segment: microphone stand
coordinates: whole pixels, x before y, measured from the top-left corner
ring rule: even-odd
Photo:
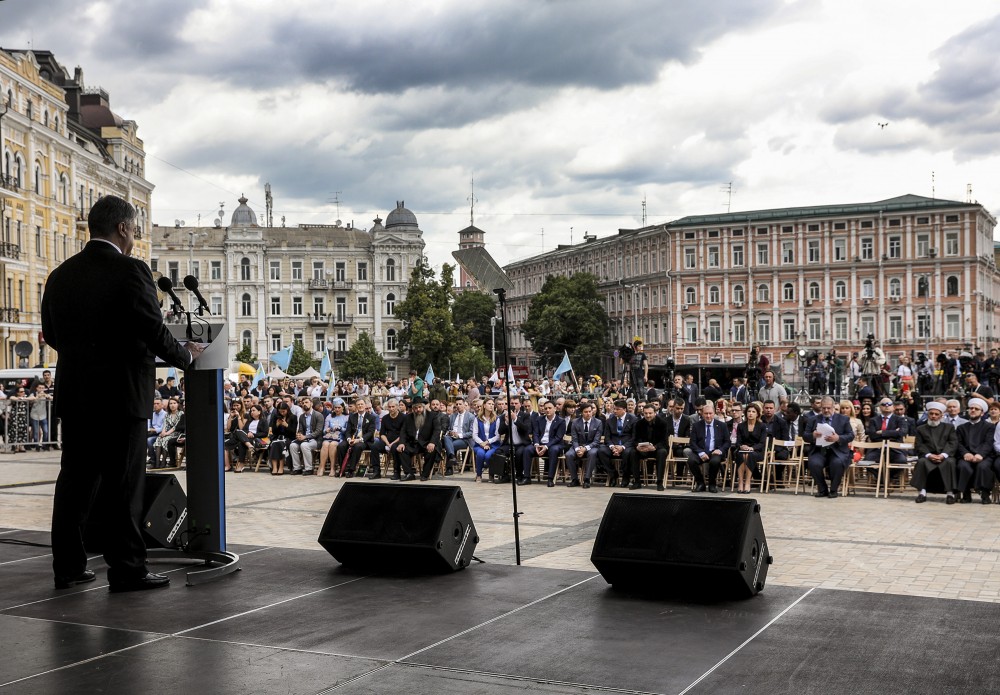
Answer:
[[[510,383],[511,369],[508,352],[508,343],[506,329],[506,293],[503,287],[492,290],[497,294],[500,306],[502,330],[504,338],[503,343],[504,360],[508,370],[504,380],[505,385],[507,408],[506,414],[509,422],[508,457],[511,475],[510,474],[512,497],[516,565],[521,566],[521,558],[519,532],[519,518],[521,514],[518,510],[516,476],[513,437],[513,431],[515,426],[514,419],[510,407],[511,400]]]

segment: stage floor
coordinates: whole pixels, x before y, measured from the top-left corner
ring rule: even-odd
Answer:
[[[997,692],[1000,674],[994,647],[1000,604],[773,585],[751,600],[700,606],[674,597],[651,601],[612,590],[597,573],[478,563],[459,573],[410,579],[358,575],[342,570],[326,552],[264,547],[233,547],[241,554],[243,571],[197,587],[184,587],[184,567],[157,562],[152,569],[170,572],[173,583],[167,590],[109,595],[101,558],[90,562],[98,581],[58,593],[51,588],[51,557],[43,546],[0,544],[0,693],[219,693],[367,693],[502,694],[520,692],[559,693],[852,693]],[[5,529],[0,538],[48,544],[48,533]]]

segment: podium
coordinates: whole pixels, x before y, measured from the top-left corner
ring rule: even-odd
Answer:
[[[201,559],[209,568],[191,570],[186,577],[186,583],[190,586],[210,581],[240,569],[240,557],[226,549],[225,500],[225,484],[223,464],[223,427],[222,386],[224,370],[228,369],[228,331],[225,321],[217,317],[191,318],[190,322],[166,324],[171,334],[180,341],[192,341],[209,344],[205,350],[184,374],[185,388],[187,516],[178,522],[183,526],[179,535],[187,541],[184,548],[149,549],[148,557],[160,559]]]

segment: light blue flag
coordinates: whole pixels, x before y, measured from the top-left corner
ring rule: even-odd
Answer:
[[[261,380],[266,379],[266,373],[263,367],[263,364],[259,362],[257,371],[254,378],[254,385],[258,384]]]
[[[283,371],[287,370],[291,360],[293,348],[290,344],[288,347],[270,356],[270,361],[273,362]]]
[[[426,374],[424,379],[425,383],[429,385],[432,384],[435,377],[432,365],[429,364]]]
[[[328,376],[332,371],[332,367],[329,356],[329,350],[324,350],[323,358],[319,369],[322,380],[326,381]]]
[[[568,351],[564,351],[564,357],[558,368],[557,368],[553,374],[553,379],[559,379],[564,374],[571,372],[573,368],[572,368],[568,354]]]
[[[167,371],[167,378],[175,378],[175,380],[177,376],[176,373],[176,369],[173,367],[169,367]]]

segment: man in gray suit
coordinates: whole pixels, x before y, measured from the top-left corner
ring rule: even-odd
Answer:
[[[312,407],[312,399],[308,397],[301,397],[299,403],[303,411],[299,418],[296,439],[288,446],[293,466],[292,475],[309,474],[313,472],[313,451],[319,447],[323,436],[323,416]]]
[[[600,438],[603,431],[603,424],[594,417],[594,407],[592,403],[587,402],[582,405],[582,417],[572,421],[571,432],[571,443],[565,454],[566,462],[572,481],[578,481],[578,462],[585,462],[584,479],[583,488],[589,488],[598,460]]]
[[[684,386],[686,397],[686,412],[689,416],[696,411],[696,403],[701,394],[700,386],[695,382],[693,374],[687,374]]]
[[[464,399],[460,397],[455,400],[455,410],[448,418],[447,428],[443,437],[444,445],[447,454],[446,463],[446,475],[452,474],[457,452],[463,449],[471,448],[472,444],[473,430],[477,418],[468,410]]]

